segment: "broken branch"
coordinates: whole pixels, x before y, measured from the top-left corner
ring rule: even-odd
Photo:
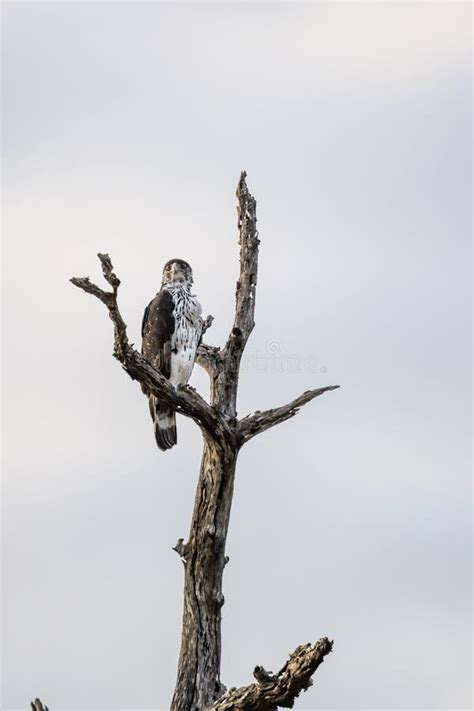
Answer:
[[[286,663],[278,673],[274,675],[258,665],[254,670],[254,675],[258,682],[245,687],[229,689],[210,707],[210,711],[228,711],[238,709],[242,711],[274,711],[280,707],[292,708],[295,700],[302,690],[306,691],[313,683],[311,678],[323,661],[325,656],[332,651],[333,642],[326,638],[322,638],[313,645],[309,644],[302,645],[293,652]]]

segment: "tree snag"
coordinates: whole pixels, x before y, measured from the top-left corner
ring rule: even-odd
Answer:
[[[332,648],[332,642],[324,637],[313,645],[303,645],[293,652],[281,670],[275,675],[257,666],[253,672],[257,682],[247,687],[226,691],[220,680],[221,638],[221,609],[224,603],[222,588],[223,571],[228,559],[224,552],[230,516],[237,459],[240,448],[255,435],[294,416],[302,405],[339,386],[330,386],[308,391],[286,405],[238,419],[236,405],[241,358],[254,325],[259,243],[255,200],[248,191],[245,172],[241,173],[237,189],[240,256],[240,272],[237,284],[234,321],[226,343],[222,348],[202,344],[199,348],[197,361],[208,373],[210,380],[210,404],[190,386],[175,388],[128,342],[125,323],[119,311],[117,297],[120,281],[114,272],[110,256],[99,253],[104,278],[113,290],[105,291],[85,278],[71,278],[73,284],[102,301],[107,307],[114,329],[114,354],[129,376],[178,412],[193,419],[202,430],[204,446],[188,541],[180,539],[174,548],[184,563],[184,593],[182,635],[176,685],[171,705],[172,711],[202,711],[206,709],[250,709],[267,710],[293,706],[295,698],[312,683],[310,678]],[[212,316],[205,321],[206,330],[212,324]]]

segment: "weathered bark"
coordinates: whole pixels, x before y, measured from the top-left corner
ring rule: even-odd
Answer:
[[[184,599],[181,648],[179,660],[176,687],[171,707],[172,711],[205,709],[224,691],[220,681],[221,636],[221,609],[224,603],[222,591],[222,580],[225,563],[225,547],[231,507],[237,454],[235,443],[232,439],[221,441],[206,436],[189,538],[186,545],[180,540],[175,548],[183,561],[185,570]]]
[[[311,677],[323,661],[325,656],[331,652],[333,643],[326,638],[322,638],[314,645],[308,644],[299,646],[291,655],[280,671],[276,675],[260,666],[255,667],[253,674],[258,682],[238,689],[232,688],[225,693],[211,706],[211,711],[228,711],[232,709],[242,711],[273,711],[280,707],[287,708],[292,708],[295,700],[302,690],[306,691],[313,683]]]
[[[214,403],[218,410],[228,417],[235,419],[239,375],[241,359],[249,337],[255,325],[254,320],[258,266],[258,255],[259,241],[257,229],[256,202],[246,186],[246,173],[243,172],[237,185],[239,242],[240,248],[240,269],[239,278],[236,287],[234,323],[222,352],[222,360],[219,376],[219,386],[214,393]]]
[[[203,434],[204,448],[188,542],[180,538],[174,548],[183,561],[185,573],[182,635],[176,685],[171,707],[172,711],[201,711],[208,709],[274,709],[280,706],[292,706],[297,695],[310,684],[310,677],[333,646],[325,637],[316,644],[298,648],[276,676],[256,667],[257,684],[227,692],[220,681],[222,588],[223,571],[227,561],[225,547],[231,509],[236,463],[239,450],[252,437],[295,415],[300,407],[323,393],[339,387],[329,386],[306,392],[288,404],[265,412],[258,411],[238,421],[236,406],[240,365],[243,352],[254,325],[259,240],[256,225],[256,201],[249,193],[246,183],[246,174],[242,172],[237,189],[240,256],[240,272],[236,290],[236,304],[233,325],[223,348],[201,344],[196,361],[208,372],[210,380],[210,401],[209,405],[191,386],[175,389],[149,362],[129,344],[125,324],[118,308],[117,294],[120,281],[113,271],[109,255],[99,254],[104,276],[113,291],[104,291],[87,278],[73,278],[71,283],[101,300],[106,306],[114,326],[114,354],[128,374],[164,402],[199,425]],[[207,317],[205,328],[209,328],[213,317]]]

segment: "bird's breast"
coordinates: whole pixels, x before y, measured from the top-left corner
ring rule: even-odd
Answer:
[[[172,347],[170,380],[174,386],[187,384],[191,376],[198,344],[200,339],[202,326],[201,317],[202,310],[198,301],[188,294],[177,292],[174,296],[175,307],[174,311],[175,329],[172,340]]]

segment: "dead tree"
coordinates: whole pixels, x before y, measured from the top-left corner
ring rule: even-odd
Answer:
[[[307,391],[288,404],[238,419],[236,406],[241,358],[254,325],[259,241],[257,229],[256,204],[246,185],[246,174],[242,173],[237,187],[240,272],[236,290],[234,321],[226,343],[222,348],[201,344],[197,361],[207,372],[210,379],[210,403],[189,386],[174,388],[128,341],[125,323],[119,311],[117,297],[120,281],[114,272],[110,256],[99,254],[104,277],[112,289],[105,291],[87,278],[71,278],[73,284],[102,301],[106,306],[114,327],[114,355],[131,378],[143,385],[161,401],[196,422],[202,431],[204,446],[188,541],[179,539],[175,547],[184,564],[184,593],[182,635],[176,685],[171,705],[172,711],[193,711],[235,709],[257,709],[266,710],[292,706],[299,693],[311,684],[311,677],[333,646],[327,638],[300,647],[292,653],[283,668],[275,675],[257,666],[254,671],[256,682],[246,687],[226,690],[220,679],[221,643],[221,609],[224,603],[222,583],[226,562],[225,547],[231,509],[237,458],[241,447],[256,435],[296,415],[300,407],[322,394],[339,386],[329,386]],[[205,329],[211,325],[212,317],[207,317]]]

